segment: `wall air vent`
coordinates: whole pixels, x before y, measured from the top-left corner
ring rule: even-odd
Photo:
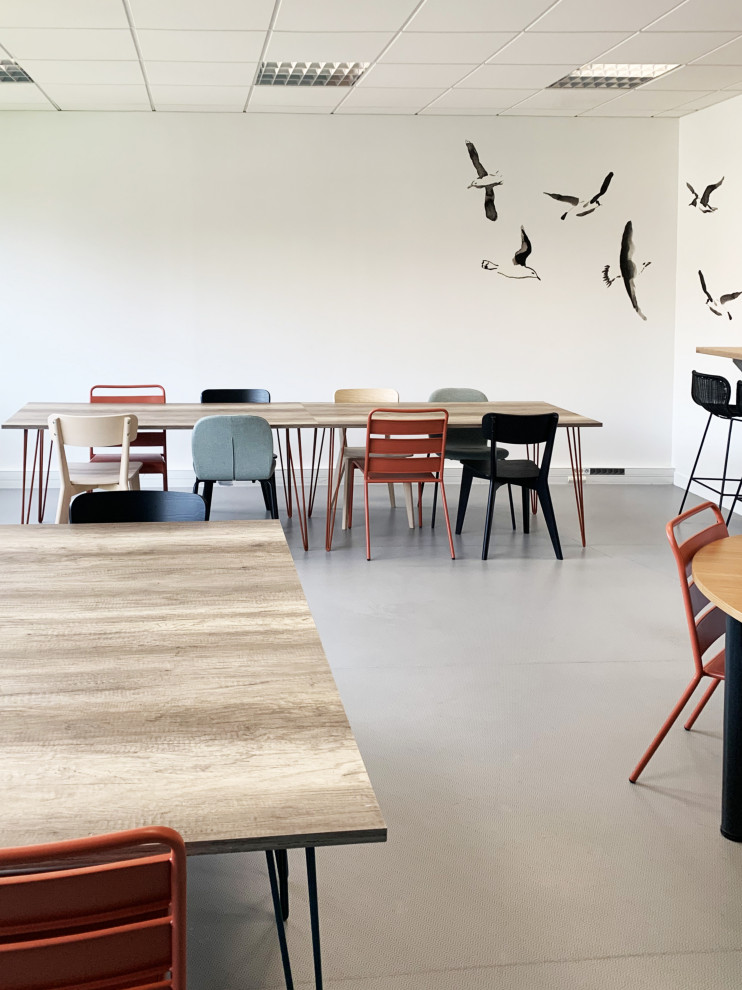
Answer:
[[[302,87],[351,86],[355,84],[367,68],[369,63],[351,62],[262,62],[255,85],[262,86],[298,86]]]
[[[0,60],[0,83],[33,83],[32,78],[15,62],[8,60]]]
[[[582,66],[552,84],[547,88],[570,89],[596,89],[629,90],[634,89],[663,75],[678,67],[676,64],[604,64],[594,63]]]

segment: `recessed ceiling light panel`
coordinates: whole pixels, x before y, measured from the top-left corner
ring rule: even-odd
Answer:
[[[32,78],[16,63],[10,60],[0,60],[0,83],[33,83]]]
[[[675,64],[611,64],[591,63],[577,69],[553,83],[547,88],[572,89],[606,89],[623,90],[634,89],[669,72],[679,66]]]
[[[353,86],[368,67],[369,63],[351,62],[262,62],[255,85],[263,86],[314,86],[318,87],[335,86]]]

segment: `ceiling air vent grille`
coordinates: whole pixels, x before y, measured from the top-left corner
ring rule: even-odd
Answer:
[[[15,62],[8,60],[0,60],[0,83],[29,83],[33,82],[32,78]]]
[[[582,66],[553,83],[547,88],[572,89],[598,89],[627,90],[634,89],[663,75],[678,67],[676,64],[598,64],[594,63]]]
[[[262,62],[255,85],[264,86],[315,86],[319,87],[334,86],[353,86],[363,74],[369,63],[351,62]]]

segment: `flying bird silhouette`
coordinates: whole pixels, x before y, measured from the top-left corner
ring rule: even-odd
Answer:
[[[699,195],[691,185],[686,181],[686,185],[693,197],[692,201],[688,205],[696,208],[705,213],[715,212],[718,208],[710,205],[709,202],[710,195],[724,182],[724,176],[716,183],[708,185],[705,189],[699,200]]]
[[[556,193],[545,192],[544,194],[560,202],[570,204],[570,207],[562,214],[561,219],[565,220],[569,213],[578,206],[581,210],[575,215],[579,217],[588,215],[595,211],[601,204],[600,199],[606,193],[608,189],[614,174],[613,172],[609,172],[605,177],[598,193],[588,200],[581,201],[579,197],[575,196]]]
[[[467,140],[466,144],[470,158],[477,172],[477,179],[473,180],[467,188],[479,188],[485,191],[484,203],[485,215],[490,221],[496,221],[498,216],[494,198],[494,188],[503,184],[500,172],[490,174],[480,161],[478,153],[473,143]]]
[[[501,270],[501,266],[497,263],[484,259],[480,266],[487,271],[494,271],[503,277],[516,279],[535,278],[541,280],[535,269],[527,265],[526,263],[532,251],[532,245],[523,227],[521,225],[521,245],[519,250],[515,254],[512,260],[513,265],[522,270],[522,272],[511,274]]]
[[[742,295],[742,291],[724,294],[719,297],[718,301],[714,299],[708,291],[702,271],[700,269],[698,273],[702,289],[706,299],[706,304],[712,313],[718,316],[724,315],[721,308]],[[727,310],[725,310],[726,316],[731,320],[733,315]]]
[[[641,318],[646,321],[646,317],[641,310],[637,300],[635,288],[635,281],[637,274],[641,274],[652,262],[643,262],[641,268],[638,272],[633,257],[634,246],[633,241],[633,222],[627,221],[622,236],[619,263],[619,274],[610,277],[610,266],[606,265],[603,269],[603,280],[609,288],[620,275],[623,280],[628,295],[634,309]]]

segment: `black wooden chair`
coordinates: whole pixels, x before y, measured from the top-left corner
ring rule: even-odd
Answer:
[[[200,495],[174,491],[142,490],[134,491],[91,492],[78,495],[71,503],[69,513],[69,523],[187,522],[192,521],[204,521],[206,517],[206,504]]]
[[[222,404],[233,403],[258,403],[263,404],[271,402],[271,394],[267,389],[259,388],[214,388],[201,391],[200,403],[218,403]],[[266,510],[273,513],[273,505],[271,487],[267,481],[260,481],[261,489]],[[220,484],[230,485],[231,481],[224,481]]]
[[[559,414],[515,415],[490,413],[484,416],[482,422],[482,433],[490,443],[490,461],[463,461],[463,470],[455,534],[461,534],[473,477],[489,480],[489,492],[482,555],[482,559],[487,559],[491,533],[496,491],[504,485],[520,486],[522,490],[523,524],[525,534],[529,532],[530,511],[529,500],[530,491],[536,492],[557,559],[563,559],[548,483],[548,476]],[[509,444],[544,444],[540,465],[531,460],[501,459],[497,456],[497,444],[502,442]]]

